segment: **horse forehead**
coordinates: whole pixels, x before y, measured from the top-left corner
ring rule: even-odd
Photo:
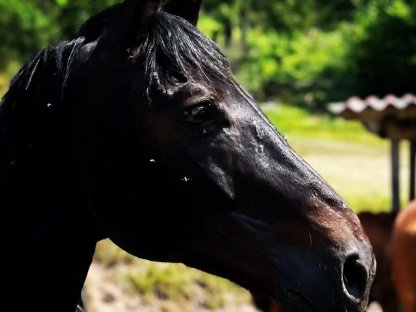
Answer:
[[[195,82],[190,82],[190,83],[178,86],[167,87],[166,92],[168,96],[174,96],[180,100],[185,104],[192,104],[196,102],[210,99],[215,96],[216,93],[215,90],[201,83]]]
[[[232,112],[239,113],[245,113],[244,106],[249,107],[253,105],[247,101],[247,97],[238,90],[232,82],[229,83],[212,81],[203,82],[194,82],[193,81],[176,86],[168,86],[164,88],[164,95],[184,105],[192,105],[199,102],[209,101],[218,106],[225,111],[231,114]],[[231,104],[233,103],[239,104],[238,107]]]

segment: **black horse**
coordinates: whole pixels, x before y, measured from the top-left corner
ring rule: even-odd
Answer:
[[[228,62],[216,45],[195,28],[201,1],[172,1],[162,10],[157,0],[128,0],[98,15],[85,24],[77,38],[41,51],[24,66],[14,79],[0,106],[0,277],[2,285],[0,311],[74,311],[98,240],[108,237],[125,250],[138,257],[160,261],[179,262],[229,279],[248,289],[257,296],[270,298],[284,311],[307,312],[364,311],[375,270],[373,253],[357,217],[337,194],[292,149],[266,118],[254,101],[233,79]]]

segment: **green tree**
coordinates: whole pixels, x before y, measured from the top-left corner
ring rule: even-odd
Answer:
[[[47,44],[52,37],[56,36],[57,31],[54,27],[50,27],[51,21],[49,17],[44,12],[37,2],[26,0],[16,1],[12,0],[0,0],[0,36],[2,43],[0,46],[0,67],[4,67],[7,61],[11,59],[26,57],[40,47]]]
[[[0,0],[0,36],[2,43],[0,46],[0,68],[4,68],[7,62],[15,59],[20,60],[24,60],[39,49],[55,43],[60,40],[69,39],[75,35],[81,25],[88,17],[104,8],[119,1],[116,0],[104,0],[98,1],[78,0]]]
[[[371,93],[382,95],[389,92],[400,94],[414,90],[416,65],[416,3],[412,0],[282,0],[278,1],[254,0],[204,0],[199,27],[220,44],[230,59],[239,80],[260,100],[279,98],[291,103],[313,107],[323,107],[329,100],[340,100],[354,94],[365,96]],[[0,71],[12,60],[23,61],[37,50],[62,40],[73,38],[81,25],[90,16],[109,6],[123,0],[0,0]]]
[[[351,81],[348,87],[341,85],[343,89],[348,90],[352,93],[364,96],[371,94],[382,96],[388,93],[401,95],[407,92],[414,92],[416,84],[416,5],[413,1],[397,0],[389,1],[377,0],[369,3],[361,8],[356,17],[355,40],[352,41],[348,55],[349,67],[345,76],[349,75]]]

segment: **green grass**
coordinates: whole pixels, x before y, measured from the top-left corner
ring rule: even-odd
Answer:
[[[348,121],[341,118],[331,116],[327,114],[318,114],[314,115],[307,111],[298,107],[281,104],[269,104],[262,107],[271,121],[278,129],[281,132],[288,136],[307,138],[333,140],[364,143],[372,145],[383,145],[385,141],[372,134],[358,121]]]

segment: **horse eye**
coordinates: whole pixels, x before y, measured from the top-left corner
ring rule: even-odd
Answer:
[[[215,120],[215,116],[216,106],[209,102],[203,102],[186,109],[183,113],[184,120],[190,123],[197,124],[201,124],[206,122]]]

